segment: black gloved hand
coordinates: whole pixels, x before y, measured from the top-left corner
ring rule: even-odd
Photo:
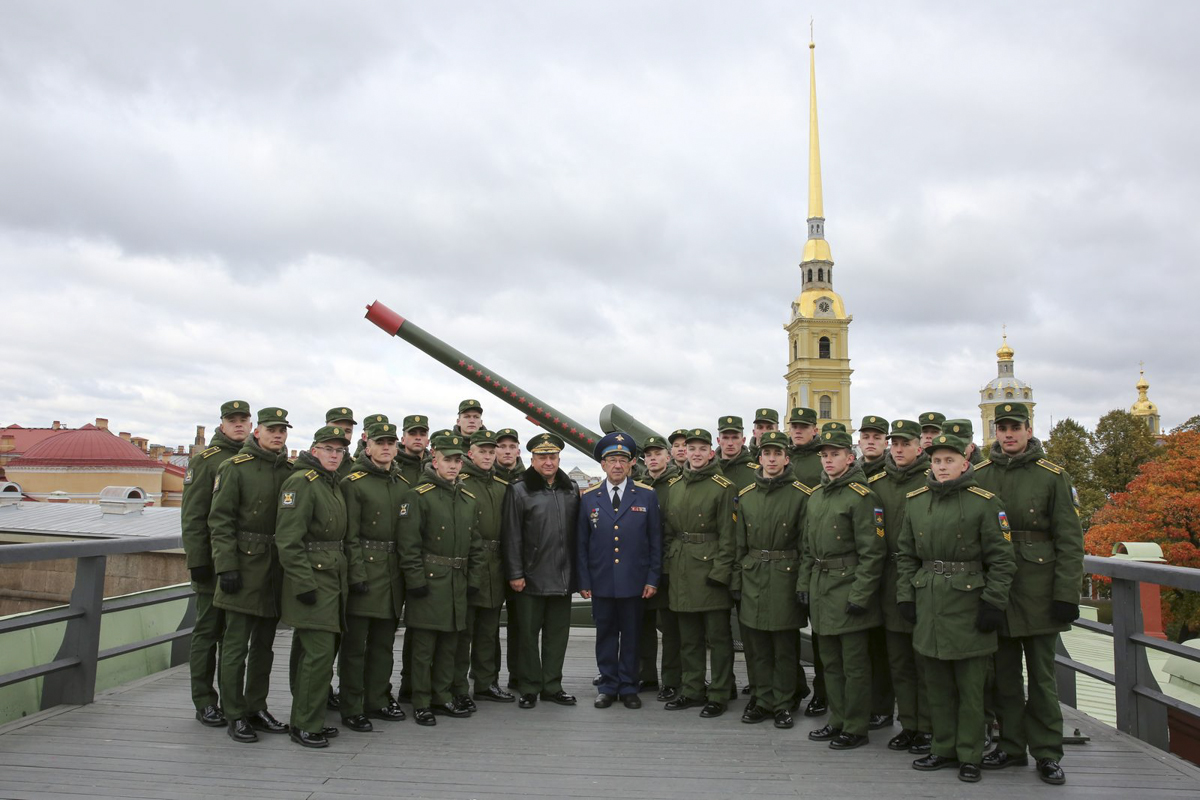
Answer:
[[[367,582],[363,581],[361,582],[351,583],[349,586],[349,590],[351,594],[356,594],[360,595],[368,593],[369,589]]]
[[[897,603],[899,613],[902,619],[911,624],[915,624],[917,620],[916,602],[907,601],[909,602],[901,602]]]
[[[219,574],[219,582],[222,592],[229,594],[235,594],[239,592],[243,586],[242,578],[238,570],[231,570]]]
[[[735,602],[740,602],[742,598],[742,592],[739,590],[731,590],[730,594],[732,598]]]
[[[976,628],[983,633],[989,633],[997,631],[1005,619],[1005,613],[986,602],[981,601],[978,609],[976,623]]]
[[[1058,623],[1069,623],[1074,621],[1079,618],[1079,605],[1063,601],[1053,600],[1051,610],[1051,616],[1052,620]]]
[[[427,584],[415,587],[408,587],[407,592],[408,596],[414,598],[423,598],[429,595],[430,591],[428,584]]]
[[[796,591],[796,604],[806,609],[810,606],[810,596],[808,591]]]
[[[307,606],[312,606],[316,604],[317,598],[317,590],[308,590],[308,591],[296,594],[297,599],[303,604]]]
[[[468,597],[476,596],[480,591],[478,586],[468,586],[466,593]]]
[[[856,616],[861,616],[867,613],[867,609],[848,601],[845,608],[845,613],[849,616],[858,617]]]
[[[214,571],[212,565],[204,565],[190,568],[190,574],[191,580],[197,583],[208,583],[212,581],[214,577]]]
[[[705,581],[706,585],[713,587],[726,587],[726,584],[710,576],[706,576]]]

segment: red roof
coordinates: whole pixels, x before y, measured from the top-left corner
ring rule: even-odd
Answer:
[[[33,446],[51,437],[67,432],[67,428],[25,428],[15,424],[0,429],[0,436],[5,437],[11,436],[13,440],[14,450],[8,454],[20,455]]]
[[[22,456],[9,463],[8,468],[43,466],[95,466],[148,468],[152,467],[163,468],[163,463],[150,458],[137,447],[106,430],[87,424],[78,429],[61,431],[28,448]]]

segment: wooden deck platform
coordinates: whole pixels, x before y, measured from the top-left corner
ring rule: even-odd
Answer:
[[[0,798],[135,798],[319,800],[413,797],[712,798],[756,797],[1057,798],[1200,797],[1200,770],[1067,708],[1068,719],[1092,738],[1086,745],[1069,746],[1063,764],[1069,779],[1063,788],[1043,785],[1029,768],[986,773],[978,785],[961,784],[953,770],[922,774],[911,769],[912,756],[886,750],[889,731],[873,732],[870,746],[842,754],[807,739],[806,732],[825,723],[800,716],[793,731],[739,723],[743,699],[717,720],[700,719],[695,709],[668,713],[646,692],[641,710],[592,708],[594,664],[591,629],[574,629],[566,665],[566,687],[581,699],[577,708],[541,703],[533,710],[487,703],[470,720],[439,718],[436,728],[422,728],[411,722],[376,722],[373,734],[356,734],[345,729],[325,750],[306,750],[282,736],[260,736],[259,744],[237,745],[220,729],[204,728],[192,718],[186,665],[107,692],[88,706],[58,708],[0,728]],[[286,673],[290,635],[279,633],[271,711],[285,721],[290,703]],[[738,660],[738,679],[744,683],[744,664]],[[332,711],[328,723],[340,724]]]

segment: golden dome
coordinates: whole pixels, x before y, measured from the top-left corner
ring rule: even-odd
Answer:
[[[1135,416],[1158,416],[1158,411],[1156,404],[1149,400],[1147,394],[1149,385],[1144,376],[1144,369],[1135,387],[1138,391],[1139,399],[1131,406],[1130,413]]]
[[[1001,360],[1012,360],[1014,356],[1014,351],[1007,343],[1006,332],[1003,337],[1002,345],[1000,347],[996,352],[997,358]]]

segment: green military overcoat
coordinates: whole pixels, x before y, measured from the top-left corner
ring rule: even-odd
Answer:
[[[699,612],[731,608],[732,601],[729,591],[735,550],[736,526],[735,491],[731,482],[720,474],[719,466],[715,460],[698,471],[685,470],[681,478],[673,481],[668,491],[668,515],[665,519],[664,556],[670,578],[669,609],[678,612]],[[705,540],[687,544],[683,541],[684,534],[694,534]],[[720,585],[708,585],[708,577]]]
[[[721,474],[733,483],[735,490],[739,492],[749,485],[753,485],[759,474],[760,465],[752,458],[748,449],[744,447],[737,455],[727,460],[719,459]]]
[[[884,513],[885,541],[888,555],[884,567],[880,596],[885,628],[889,631],[907,633],[913,632],[913,625],[901,617],[896,604],[898,573],[897,562],[899,551],[899,540],[905,517],[906,496],[910,493],[926,485],[926,473],[929,468],[929,457],[921,452],[913,463],[903,468],[897,466],[890,453],[885,456],[886,462],[884,470],[869,479],[868,485],[879,497]]]
[[[365,454],[354,463],[354,468],[339,484],[347,509],[347,526],[346,547],[350,584],[367,583],[368,591],[364,594],[350,594],[346,613],[353,616],[382,619],[399,619],[404,603],[404,581],[399,566],[399,548],[398,529],[400,506],[409,486],[394,468],[380,469]]]
[[[806,445],[800,446],[792,446],[790,452],[790,465],[795,479],[812,488],[819,486],[824,473],[821,463],[819,451],[820,445],[819,437]]]
[[[664,553],[660,575],[660,590],[651,598],[646,601],[646,608],[650,610],[665,609],[669,608],[669,597],[670,589],[669,582],[664,591],[662,585],[662,576],[666,575],[668,571],[667,560],[665,556],[666,542],[666,523],[668,508],[669,489],[672,482],[679,480],[681,473],[678,467],[673,461],[669,461],[662,474],[657,479],[647,474],[643,482],[655,489],[660,511],[660,520],[663,520],[664,534]]]
[[[214,565],[208,520],[213,496],[213,488],[218,467],[238,453],[242,445],[229,439],[218,429],[210,440],[210,446],[190,459],[184,481],[183,495],[181,503],[181,529],[187,569]],[[214,579],[205,583],[191,582],[192,589],[198,593],[213,594],[216,588],[215,571]]]
[[[462,475],[462,484],[476,499],[479,535],[481,540],[482,552],[479,576],[479,592],[470,597],[470,606],[492,609],[500,607],[504,603],[507,584],[504,576],[503,561],[499,543],[503,501],[509,482],[480,469],[468,460],[464,460]]]
[[[799,551],[807,501],[813,490],[794,479],[789,469],[782,477],[771,479],[759,475],[756,482],[739,493],[736,552],[731,588],[742,592],[739,617],[742,624],[761,631],[797,630],[800,626],[800,617],[795,595],[800,563]]]

